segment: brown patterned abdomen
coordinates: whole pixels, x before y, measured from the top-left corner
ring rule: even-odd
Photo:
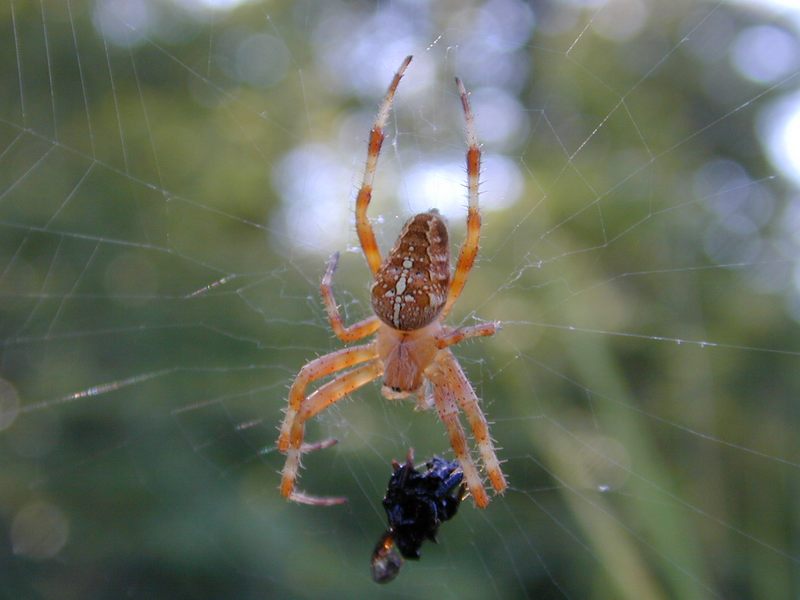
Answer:
[[[443,307],[447,296],[450,280],[448,232],[445,223],[436,210],[416,215],[407,221],[394,247],[376,274],[376,280],[371,289],[372,306],[375,313],[383,322],[396,329],[404,331],[416,330],[429,324],[435,319]]]

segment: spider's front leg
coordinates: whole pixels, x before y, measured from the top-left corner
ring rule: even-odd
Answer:
[[[503,493],[507,487],[507,483],[501,469],[490,434],[487,421],[480,407],[478,398],[473,388],[455,357],[450,351],[446,350],[440,354],[446,374],[447,385],[452,391],[459,405],[464,412],[470,425],[478,450],[492,486],[497,493]]]
[[[477,507],[484,508],[488,506],[489,499],[480,476],[470,455],[466,436],[459,418],[459,411],[453,388],[448,384],[446,371],[436,369],[437,373],[432,375],[434,401],[440,418],[447,430],[451,446],[464,474],[464,479]]]
[[[289,401],[277,444],[279,451],[286,452],[289,447],[289,435],[304,398],[307,385],[312,382],[333,373],[367,361],[377,357],[377,351],[374,343],[341,349],[318,358],[306,364],[300,371],[292,385],[289,394]]]
[[[437,348],[442,349],[457,344],[466,339],[477,337],[492,336],[499,330],[501,326],[500,322],[487,322],[471,326],[456,329],[448,330],[441,335],[437,336],[436,343]]]
[[[425,372],[433,387],[435,404],[440,418],[447,429],[453,451],[462,467],[464,479],[477,507],[485,508],[489,502],[482,480],[472,460],[464,431],[459,418],[459,408],[465,412],[491,484],[497,493],[501,493],[508,487],[496,455],[489,431],[487,422],[480,408],[477,397],[459,364],[450,350],[444,349],[439,352],[435,361]],[[483,331],[477,328],[474,332]]]
[[[302,401],[301,407],[289,427],[288,436],[288,447],[285,451],[287,458],[282,473],[281,492],[284,497],[301,503],[317,505],[332,505],[344,503],[346,498],[326,498],[314,497],[294,489],[300,466],[301,454],[310,449],[317,449],[303,444],[305,422],[326,408],[360,387],[380,376],[383,372],[383,366],[380,361],[374,360],[345,373],[323,385]]]
[[[374,360],[378,355],[374,344],[370,344],[342,349],[320,357],[306,364],[300,371],[290,389],[288,404],[277,444],[278,450],[288,455],[283,471],[281,491],[285,497],[301,502],[305,501],[300,494],[294,492],[294,483],[300,463],[300,457],[302,453],[331,446],[334,442],[327,440],[318,444],[303,445],[304,419],[298,418],[305,401],[305,390],[309,383],[346,368],[368,361]],[[319,394],[327,386],[323,386],[314,393]],[[327,385],[334,383],[337,379]]]

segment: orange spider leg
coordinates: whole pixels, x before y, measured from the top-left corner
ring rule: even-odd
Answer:
[[[441,402],[437,402],[439,415],[448,432],[451,446],[464,474],[467,485],[477,507],[486,508],[489,503],[489,499],[484,488],[479,474],[469,454],[466,437],[456,412],[449,412],[452,401],[445,402],[443,407]]]
[[[378,357],[375,343],[365,345],[348,348],[344,348],[318,358],[305,365],[298,374],[290,390],[288,406],[277,443],[279,452],[286,452],[290,446],[289,434],[305,395],[305,389],[309,383],[335,372]]]
[[[462,292],[478,252],[481,222],[478,203],[481,154],[475,131],[474,120],[466,90],[460,79],[456,78],[458,88],[465,117],[465,128],[468,147],[466,158],[468,181],[468,208],[466,237],[461,248],[455,272],[450,287],[446,302],[441,314],[442,319],[447,315]]]
[[[395,74],[377,113],[376,118],[370,131],[367,160],[361,187],[358,193],[356,204],[356,224],[358,237],[370,269],[373,275],[377,273],[382,261],[374,233],[367,217],[367,209],[371,199],[373,182],[379,154],[385,136],[383,130],[386,124],[395,93],[401,79],[407,67],[412,60],[412,56],[407,56]]]
[[[344,326],[334,296],[332,286],[332,279],[338,264],[339,253],[335,252],[329,259],[326,270],[320,285],[320,290],[331,327],[339,339],[346,343],[358,340],[375,333],[380,325],[380,320],[374,315],[349,326]]]
[[[282,471],[281,494],[288,499],[307,504],[322,505],[330,505],[339,504],[347,500],[343,498],[323,498],[311,496],[303,492],[293,490],[300,466],[301,455],[309,448],[316,449],[317,445],[307,446],[303,444],[305,422],[326,408],[360,387],[380,376],[383,372],[383,364],[379,361],[373,361],[343,374],[321,386],[303,401],[295,419],[291,423],[288,436],[289,446],[286,451],[287,458]]]
[[[491,438],[486,418],[480,408],[478,398],[455,356],[448,350],[444,350],[441,359],[444,364],[448,374],[447,380],[461,408],[467,417],[481,457],[493,488],[499,493],[503,492],[508,486],[500,467]]]
[[[296,423],[301,425],[348,394],[383,374],[383,364],[379,361],[374,361],[352,370],[323,385],[305,400],[298,415]]]
[[[442,349],[457,344],[466,339],[474,337],[494,335],[500,328],[500,322],[488,322],[472,326],[451,330],[437,338],[436,343],[437,348]]]
[[[488,506],[489,499],[484,488],[482,480],[471,458],[464,430],[459,419],[459,410],[456,398],[457,392],[452,386],[451,365],[441,364],[437,359],[437,364],[430,370],[429,374],[433,387],[433,398],[440,418],[447,430],[451,446],[464,474],[465,481],[477,507],[484,508]]]

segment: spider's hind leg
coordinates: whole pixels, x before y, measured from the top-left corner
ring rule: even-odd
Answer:
[[[413,57],[408,55],[401,64],[394,76],[383,99],[370,132],[366,165],[361,186],[358,192],[356,204],[356,224],[358,237],[367,262],[373,275],[377,273],[382,261],[375,236],[367,216],[367,209],[371,200],[373,183],[378,159],[383,141],[385,136],[384,131],[397,87]]]
[[[467,228],[466,237],[462,245],[446,302],[442,312],[443,317],[447,315],[460,295],[465,285],[470,271],[475,261],[479,247],[481,220],[479,209],[479,194],[481,153],[476,134],[473,114],[471,108],[467,91],[460,79],[456,78],[457,85],[465,118],[465,130],[467,145],[466,159],[468,199]]]
[[[339,253],[335,252],[329,259],[325,273],[320,284],[320,291],[322,298],[331,327],[339,339],[346,343],[361,339],[376,332],[380,325],[379,319],[374,315],[349,326],[345,326],[334,297],[332,285],[333,276],[338,265]]]

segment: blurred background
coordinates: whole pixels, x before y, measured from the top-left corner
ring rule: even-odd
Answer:
[[[798,394],[800,386],[800,195],[800,11],[792,1],[609,0],[309,2],[217,0],[0,0],[0,595],[11,598],[255,598],[384,597],[421,598],[796,598],[800,592],[800,460]],[[278,497],[280,456],[274,445],[288,386],[304,362],[341,346],[329,329],[317,290],[327,256],[342,251],[335,292],[349,323],[369,315],[369,275],[354,232],[354,197],[363,170],[369,126],[392,74],[406,54],[414,55],[390,118],[370,210],[380,245],[390,246],[407,216],[437,206],[449,219],[454,251],[463,238],[465,212],[463,119],[452,76],[461,76],[470,91],[484,153],[481,256],[449,321],[455,326],[500,319],[503,331],[455,349],[483,401],[512,488],[481,512],[468,503],[386,588],[370,581],[369,556],[386,524],[381,502],[394,458],[453,456],[437,415],[383,399],[375,383],[325,412],[308,427],[307,440],[336,437],[339,445],[307,457],[299,486],[313,494],[349,496],[349,503],[334,509],[293,505]]]

